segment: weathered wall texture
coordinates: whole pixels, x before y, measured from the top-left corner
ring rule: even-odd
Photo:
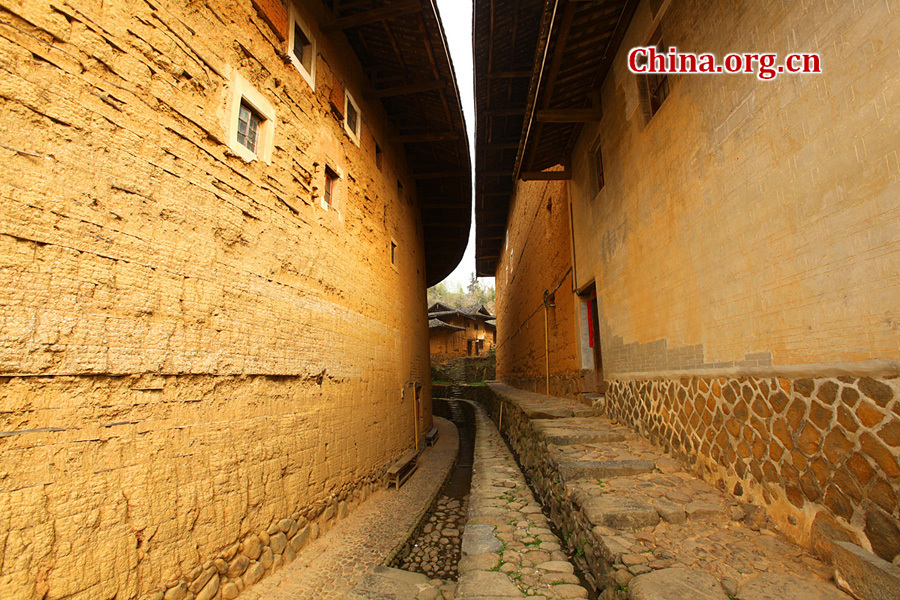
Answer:
[[[306,538],[365,496],[386,464],[413,443],[414,383],[424,384],[421,429],[430,428],[430,394],[422,239],[416,224],[417,203],[396,201],[397,178],[412,190],[401,149],[391,145],[381,106],[364,101],[360,67],[340,36],[328,39],[316,26],[324,6],[314,1],[300,7],[318,40],[315,92],[281,55],[285,47],[247,1],[161,5],[155,2],[8,2],[0,11],[0,409],[0,598],[136,598],[170,586],[191,585],[203,596],[229,594],[290,558]],[[238,72],[275,108],[277,119],[271,164],[245,162],[226,146],[225,108]],[[345,135],[331,102],[345,86],[356,96],[363,117],[360,147]],[[335,210],[321,207],[325,163],[341,170]],[[242,556],[255,560],[217,571],[211,561]],[[398,269],[391,268],[389,238],[398,242]],[[384,148],[383,171],[375,167],[375,140]]]
[[[649,1],[640,5],[602,90],[604,121],[584,130],[574,154],[573,196],[578,286],[597,282],[604,374],[610,382],[609,411],[646,432],[716,479],[766,507],[793,538],[808,542],[813,519],[822,510],[838,518],[842,527],[868,533],[871,547],[900,531],[900,471],[896,376],[900,349],[898,290],[900,283],[900,161],[896,142],[900,128],[900,95],[900,71],[895,50],[900,42],[900,12],[890,3],[726,3],[674,0],[660,19],[652,19]],[[665,44],[687,51],[725,53],[739,51],[820,52],[824,73],[759,82],[755,76],[669,76],[670,95],[649,123],[642,112],[637,76],[627,71],[626,50],[648,42],[658,22]],[[600,141],[606,184],[596,197],[589,197],[588,147]],[[900,550],[896,544],[875,550],[891,560]]]
[[[580,367],[577,362],[575,339],[576,298],[572,293],[571,252],[568,196],[565,182],[519,182],[508,222],[507,239],[496,271],[497,301],[497,377],[520,388],[542,392],[546,390],[546,349],[549,349],[551,394],[573,397],[584,390]],[[555,305],[547,310],[547,345],[545,339],[544,290],[551,291],[550,303]]]
[[[641,2],[602,89],[603,122],[585,127],[573,154],[572,196],[577,290],[595,282],[599,299],[601,346],[609,412],[669,447],[713,483],[721,483],[744,498],[764,506],[792,538],[808,543],[820,528],[848,530],[889,560],[900,552],[900,522],[900,412],[897,407],[900,348],[900,204],[900,159],[896,143],[900,130],[900,69],[895,52],[900,43],[900,10],[891,2],[780,3],[673,0],[661,16],[651,15],[651,2]],[[547,228],[544,214],[524,210],[531,184],[519,184],[509,223],[509,239],[497,273],[500,334],[498,369],[505,381],[541,392],[543,333],[539,315],[526,322],[547,285],[543,272],[561,272],[570,243]],[[627,71],[627,50],[647,43],[659,24],[664,43],[683,51],[725,54],[740,51],[820,52],[824,73],[759,82],[754,75],[669,76],[670,94],[652,120],[644,119],[637,76]],[[557,308],[574,317],[571,331],[553,328],[584,365],[584,328],[567,281],[556,295]],[[593,195],[588,149],[600,142],[606,187]]]

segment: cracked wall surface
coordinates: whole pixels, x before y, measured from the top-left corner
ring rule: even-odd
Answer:
[[[208,572],[222,560],[255,553],[254,536],[300,535],[328,525],[377,486],[384,466],[414,442],[414,384],[423,383],[421,430],[431,428],[423,240],[402,146],[394,145],[381,104],[364,101],[361,67],[341,35],[324,35],[315,25],[325,17],[318,2],[297,6],[317,37],[315,92],[284,56],[284,46],[248,0],[244,2],[170,3],[147,1],[48,0],[0,6],[0,350],[0,595],[4,598],[136,598],[178,589],[218,597],[275,568],[303,544],[277,544],[272,560]],[[238,75],[273,106],[276,116],[271,164],[245,161],[228,146],[227,111]],[[362,126],[359,146],[344,133],[340,114],[345,86],[360,103]],[[322,203],[326,163],[342,175],[332,208]],[[405,182],[410,202],[396,200],[397,180]],[[390,239],[397,243],[397,269],[391,266]],[[376,165],[376,140],[384,153],[383,165]]]

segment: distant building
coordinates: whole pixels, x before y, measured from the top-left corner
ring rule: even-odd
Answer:
[[[480,303],[461,308],[455,308],[439,302],[433,304],[429,309],[430,350],[433,361],[440,362],[453,358],[467,356],[483,356],[496,344],[496,322],[493,315]]]

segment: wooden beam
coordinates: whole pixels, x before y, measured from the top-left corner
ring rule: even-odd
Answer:
[[[411,177],[415,180],[422,180],[433,179],[450,178],[463,177],[465,174],[458,171],[439,171],[437,172],[431,172],[413,173]]]
[[[569,109],[542,109],[537,111],[536,117],[538,122],[549,123],[577,123],[598,122],[602,120],[602,111],[596,108],[583,108],[579,109],[571,108]]]
[[[454,132],[443,132],[439,133],[426,133],[399,135],[394,137],[393,141],[400,143],[418,143],[444,141],[453,141],[458,139],[458,135]]]
[[[489,73],[487,78],[494,79],[504,79],[527,78],[531,78],[533,72],[529,70],[523,70],[521,71],[504,71]]]
[[[552,171],[548,172],[542,171],[537,172],[522,172],[519,178],[523,181],[552,181],[567,180],[571,179],[571,172],[567,171]]]
[[[511,170],[509,171],[487,171],[481,174],[482,176],[489,177],[505,177],[510,178],[514,175]]]
[[[489,147],[489,149],[517,149],[519,146],[518,142],[487,142],[485,145]]]
[[[410,84],[406,84],[389,88],[377,89],[367,94],[366,97],[371,98],[382,98],[395,96],[408,95],[442,89],[446,87],[445,81],[435,81]]]
[[[421,4],[420,0],[407,0],[407,1],[365,11],[336,19],[332,25],[325,29],[339,29],[344,30],[415,13],[421,12]]]
[[[524,116],[525,108],[524,106],[516,108],[497,108],[485,109],[482,113],[488,116]]]

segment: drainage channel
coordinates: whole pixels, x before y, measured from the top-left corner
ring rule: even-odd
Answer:
[[[459,434],[459,452],[457,461],[433,506],[423,520],[419,530],[411,538],[407,546],[392,563],[392,567],[425,575],[430,578],[451,581],[457,581],[463,531],[465,526],[471,482],[475,437],[475,420],[474,409],[470,404],[454,399],[437,399],[433,401],[434,414],[452,421],[457,426]]]

